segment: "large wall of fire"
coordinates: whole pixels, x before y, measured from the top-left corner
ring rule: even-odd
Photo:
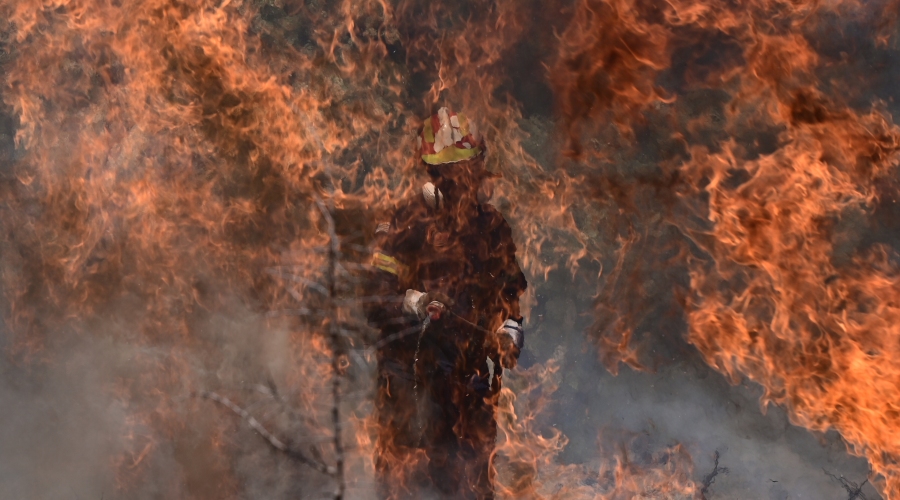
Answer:
[[[589,337],[609,371],[653,364],[643,332],[675,316],[684,326],[680,339],[695,347],[709,365],[733,382],[748,379],[764,387],[764,400],[784,407],[793,423],[815,431],[834,430],[871,465],[871,480],[886,498],[900,498],[900,249],[897,170],[900,129],[894,122],[898,47],[897,2],[828,0],[478,0],[421,2],[402,0],[0,0],[0,140],[0,279],[5,353],[23,371],[63,363],[70,342],[96,335],[130,346],[124,368],[101,385],[121,405],[123,448],[111,456],[120,492],[155,477],[160,491],[198,499],[240,496],[245,487],[232,419],[210,417],[209,403],[190,396],[208,388],[238,387],[247,374],[220,370],[256,342],[282,357],[274,378],[292,389],[292,404],[308,415],[288,425],[316,428],[324,395],[315,382],[330,376],[330,345],[313,324],[273,314],[297,307],[326,264],[320,248],[329,242],[317,198],[330,206],[352,262],[382,214],[418,187],[423,177],[412,152],[418,120],[447,103],[478,120],[488,140],[490,166],[503,174],[494,201],[515,228],[521,263],[535,283],[560,269],[596,284]],[[498,487],[509,496],[564,497],[567,491],[621,499],[648,488],[669,488],[671,497],[696,495],[700,486],[671,459],[667,467],[628,477],[620,463],[610,490],[583,479],[591,471],[551,465],[565,438],[543,436],[507,402],[505,460],[529,462],[531,468]],[[185,454],[169,445],[177,435],[203,449],[203,465],[172,478],[152,460],[155,453]],[[553,383],[553,360],[532,370],[520,390]],[[269,318],[264,325],[215,319],[236,310]],[[354,430],[361,450],[370,445],[363,410]]]

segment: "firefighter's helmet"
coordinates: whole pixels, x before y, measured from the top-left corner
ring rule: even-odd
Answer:
[[[422,160],[431,165],[454,163],[470,159],[484,152],[483,140],[474,122],[470,121],[464,114],[455,112],[445,107],[441,107],[436,114],[425,120],[422,130],[418,137],[418,147]]]

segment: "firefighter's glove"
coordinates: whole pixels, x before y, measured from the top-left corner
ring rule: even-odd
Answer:
[[[521,323],[512,319],[507,319],[497,332],[499,344],[500,363],[502,367],[510,369],[515,367],[520,353],[524,345],[525,332]]]
[[[453,302],[445,295],[439,292],[430,292],[426,293],[408,289],[405,296],[402,308],[404,313],[411,316],[416,316],[421,322],[430,317],[432,321],[440,319],[446,311],[447,306],[451,306]]]

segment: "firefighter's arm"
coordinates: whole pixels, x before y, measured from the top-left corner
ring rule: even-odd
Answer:
[[[501,297],[503,302],[505,317],[504,322],[497,331],[497,345],[500,363],[505,368],[514,368],[525,342],[524,319],[520,312],[519,299],[527,287],[527,281],[517,262],[515,245],[510,227],[504,220],[497,229],[500,243],[499,251],[503,257],[504,269],[500,276],[502,289]]]
[[[373,253],[372,268],[368,295],[375,299],[367,301],[367,315],[370,322],[380,325],[390,322],[403,322],[413,319],[423,320],[428,316],[437,320],[444,311],[445,305],[453,305],[451,300],[440,293],[426,293],[406,287],[415,281],[411,275],[411,267],[415,266],[414,257],[408,249],[420,247],[416,243],[419,238],[416,231],[410,231],[409,225],[399,224],[395,220],[391,223],[381,223],[376,230],[376,247]],[[406,229],[398,230],[398,226]]]
[[[367,281],[366,292],[368,299],[364,303],[365,310],[368,320],[374,325],[379,327],[402,317],[402,297],[400,289],[400,274],[402,270],[402,263],[379,247],[374,252],[372,258],[372,264]]]
[[[402,234],[397,231],[395,221],[378,223],[375,232],[375,242],[373,250],[370,269],[367,276],[365,293],[368,298],[364,303],[365,312],[369,321],[373,326],[380,327],[393,323],[399,323],[405,321],[403,309],[404,299],[403,282],[409,279],[409,260],[400,247],[402,243]]]
[[[504,368],[515,368],[518,358],[524,345],[525,332],[521,322],[508,318],[496,333],[498,337],[498,351],[500,363]]]

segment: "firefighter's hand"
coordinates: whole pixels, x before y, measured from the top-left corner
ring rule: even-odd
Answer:
[[[415,315],[421,322],[428,318],[434,321],[440,319],[446,311],[447,306],[453,305],[453,301],[444,294],[437,292],[430,292],[426,293],[408,289],[403,304],[403,312],[409,315]]]
[[[520,353],[524,345],[524,329],[520,323],[511,319],[507,319],[497,332],[499,344],[500,363],[503,368],[511,369],[515,367]]]

